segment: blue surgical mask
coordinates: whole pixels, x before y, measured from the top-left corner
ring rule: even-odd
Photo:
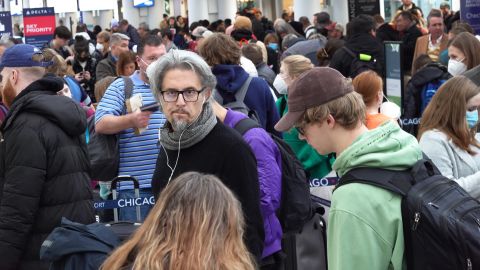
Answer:
[[[278,43],[269,43],[268,46],[269,47],[273,50],[276,50],[274,51],[278,50]]]
[[[466,113],[466,117],[467,123],[470,129],[471,128],[472,128],[477,124],[478,120],[478,110],[474,110],[472,111],[467,111]]]

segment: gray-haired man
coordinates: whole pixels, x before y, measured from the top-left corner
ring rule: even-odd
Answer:
[[[172,179],[185,172],[194,171],[216,175],[233,191],[241,203],[246,222],[246,243],[250,251],[259,261],[262,254],[264,234],[262,217],[260,213],[259,186],[255,158],[248,146],[238,133],[217,121],[210,102],[212,91],[216,84],[216,79],[207,63],[200,57],[194,53],[186,51],[172,50],[149,67],[147,73],[155,96],[159,101],[167,121],[164,127],[160,129],[160,141],[161,147],[152,181],[152,188],[154,195],[158,197],[160,191],[164,189]]]
[[[130,38],[124,34],[118,33],[113,33],[110,38],[110,51],[105,59],[101,60],[97,65],[96,70],[96,74],[97,82],[104,78],[108,76],[117,76],[116,67],[116,63],[120,54],[125,51],[129,51],[129,46],[128,48]]]

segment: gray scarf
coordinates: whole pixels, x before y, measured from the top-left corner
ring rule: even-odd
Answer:
[[[186,130],[182,130],[176,131],[173,130],[170,123],[166,122],[165,126],[160,129],[160,142],[166,149],[171,150],[178,150],[179,146],[179,140],[181,135],[180,149],[185,149],[190,147],[196,144],[205,138],[215,126],[217,122],[217,120],[210,103],[206,102],[203,107],[199,117],[197,120],[189,125]]]

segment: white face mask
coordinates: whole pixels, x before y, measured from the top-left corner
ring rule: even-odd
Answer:
[[[449,59],[448,64],[448,71],[451,75],[455,76],[463,74],[467,69],[467,67],[465,64],[460,61],[453,59]]]
[[[96,44],[96,49],[101,52],[103,52],[104,47],[103,44],[99,43]]]
[[[277,75],[274,80],[273,85],[279,94],[286,95],[288,91],[288,87],[285,82],[283,78],[279,75]]]

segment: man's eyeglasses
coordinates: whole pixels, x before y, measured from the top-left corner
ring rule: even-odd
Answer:
[[[295,128],[300,135],[305,136],[305,131],[304,127],[296,126]]]
[[[167,102],[175,102],[177,101],[180,94],[181,94],[185,102],[196,102],[198,99],[200,93],[204,91],[206,87],[201,88],[200,90],[196,90],[195,88],[191,87],[192,88],[187,88],[182,90],[170,89],[168,89],[164,91],[160,91],[164,101]]]

